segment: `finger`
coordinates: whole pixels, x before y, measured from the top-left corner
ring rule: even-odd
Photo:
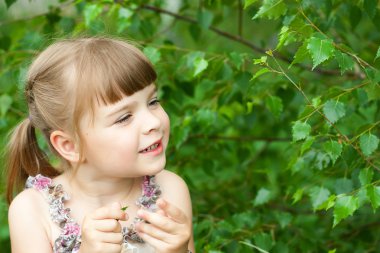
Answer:
[[[121,210],[121,204],[116,202],[108,206],[102,207],[96,210],[95,211],[91,216],[92,219],[100,220],[103,219],[109,219],[126,220],[127,218],[127,216],[125,212]]]
[[[181,209],[177,208],[177,207],[161,198],[159,199],[158,199],[156,203],[157,203],[158,207],[162,209],[167,215],[179,223],[185,224],[187,221],[187,217]]]
[[[158,214],[163,216],[167,216],[165,212],[166,211],[161,210],[163,209],[159,209],[155,212]]]
[[[114,244],[118,244],[118,245],[122,244],[123,240],[123,236],[122,233],[106,232],[108,233],[100,233],[100,240],[105,243]]]
[[[166,216],[162,216],[161,214],[151,212],[141,209],[137,212],[138,217],[157,227],[166,232],[171,233],[175,233],[176,229],[176,225],[180,225],[170,218]]]
[[[116,232],[120,233],[121,231],[121,226],[120,222],[114,219],[105,219],[101,220],[95,220],[94,223],[94,228],[99,231],[106,232]]]
[[[153,237],[162,241],[168,242],[172,241],[169,238],[173,236],[151,224],[149,224],[142,222],[140,222],[135,225],[135,227],[137,232],[146,234],[150,236],[151,237]]]
[[[167,243],[151,236],[142,232],[138,232],[138,235],[147,243],[152,246],[156,249],[165,249],[168,245]]]

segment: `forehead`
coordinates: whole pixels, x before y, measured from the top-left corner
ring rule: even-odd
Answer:
[[[156,85],[152,83],[144,88],[136,92],[131,95],[122,95],[121,99],[114,103],[110,103],[106,104],[98,100],[94,105],[94,119],[99,118],[107,117],[112,114],[122,109],[127,109],[127,108],[131,109],[136,106],[141,102],[145,103],[147,99],[150,99],[157,91]]]

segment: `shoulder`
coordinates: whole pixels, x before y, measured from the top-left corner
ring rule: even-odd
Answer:
[[[184,194],[184,193],[188,194],[188,189],[187,185],[183,179],[179,176],[173,172],[167,170],[163,170],[154,177],[156,177],[156,181],[161,188],[164,194],[168,193],[166,192],[170,192],[173,190],[178,191],[179,195],[180,193]]]
[[[49,215],[47,204],[41,193],[34,189],[26,189],[17,195],[10,205],[8,213],[8,219],[11,239],[12,251],[19,252],[38,252],[32,249],[38,246],[43,249],[39,252],[49,252],[47,251],[43,251],[44,248],[50,248],[49,231],[49,224],[47,219],[45,218],[50,216]]]
[[[166,200],[172,203],[183,210],[185,213],[191,217],[192,215],[191,208],[192,210],[191,200],[188,188],[186,183],[181,177],[176,174],[168,170],[164,170],[156,175],[156,181],[160,188],[162,192],[162,197]]]
[[[41,193],[40,193],[36,190],[32,188],[28,188],[30,189],[26,189],[17,195],[15,199],[11,202],[11,204],[9,208],[9,218],[11,219],[22,214],[27,213],[31,214],[40,212],[41,208],[40,210],[42,204],[46,205],[46,203]]]

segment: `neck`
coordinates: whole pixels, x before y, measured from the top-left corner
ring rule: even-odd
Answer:
[[[95,175],[92,173],[88,173],[84,170],[79,169],[76,173],[72,172],[67,172],[67,181],[71,190],[72,194],[70,195],[75,197],[88,203],[95,208],[107,205],[114,202],[119,202],[123,207],[127,201],[129,202],[134,189],[138,182],[140,182],[139,178],[127,178],[107,177],[103,175]]]

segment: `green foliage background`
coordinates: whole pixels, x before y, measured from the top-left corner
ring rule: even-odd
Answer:
[[[37,52],[56,39],[84,34],[91,35],[112,35],[132,39],[139,42],[159,73],[158,83],[163,103],[171,118],[171,143],[168,149],[168,168],[183,176],[190,187],[194,208],[194,229],[197,252],[380,252],[379,214],[380,198],[379,124],[380,72],[380,12],[377,0],[234,0],[185,0],[65,1],[25,1],[5,0],[0,6],[0,136],[2,148],[6,140],[6,133],[21,119],[27,115],[21,92],[26,68]],[[0,208],[1,227],[0,232],[1,252],[9,252],[9,236],[6,213],[7,205],[2,197]]]

